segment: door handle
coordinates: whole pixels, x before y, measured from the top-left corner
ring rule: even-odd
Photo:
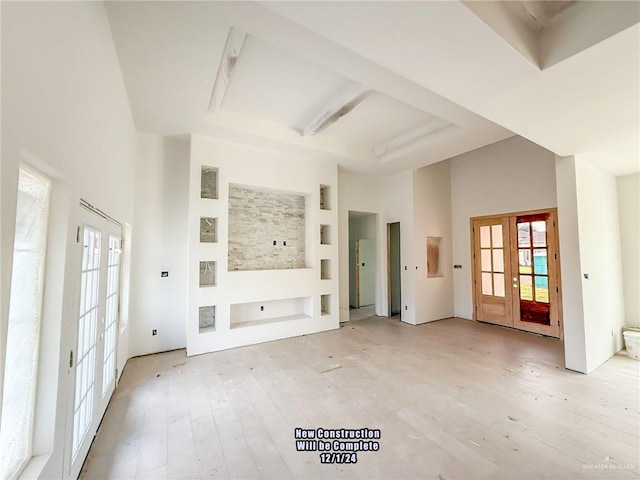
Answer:
[[[518,282],[518,277],[513,277],[513,281],[514,283]]]

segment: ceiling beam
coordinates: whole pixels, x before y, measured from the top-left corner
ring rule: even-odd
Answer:
[[[231,26],[228,34],[213,89],[209,107],[209,112],[213,112],[221,106],[242,48],[246,35],[245,33]]]
[[[421,147],[429,136],[446,128],[454,125],[446,120],[439,118],[435,118],[424,125],[415,129],[411,130],[384,144],[374,148],[374,155],[379,158],[381,162],[392,160]]]
[[[352,111],[367,98],[373,91],[359,84],[354,83],[343,95],[333,102],[311,121],[308,125],[302,132],[302,136],[307,136],[316,135],[327,128]]]

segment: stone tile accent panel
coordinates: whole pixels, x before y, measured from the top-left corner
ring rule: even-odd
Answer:
[[[202,331],[211,330],[215,330],[216,306],[203,306],[199,308],[199,330]]]
[[[200,287],[215,286],[216,284],[216,261],[200,261],[200,279],[199,283]]]
[[[205,243],[217,243],[217,218],[209,217],[200,217],[200,242]]]
[[[228,267],[229,271],[305,268],[305,196],[271,191],[263,191],[229,184],[229,226]]]
[[[206,199],[218,199],[218,181],[217,177],[218,171],[216,168],[206,166],[202,166],[201,173],[201,198]]]

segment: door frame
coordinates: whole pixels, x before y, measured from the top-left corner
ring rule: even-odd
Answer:
[[[549,208],[505,213],[471,217],[469,221],[471,270],[472,302],[473,300],[472,321],[478,321],[477,314],[478,310],[477,289],[480,288],[475,270],[474,245],[474,234],[473,227],[474,221],[493,219],[541,214],[550,214],[554,226],[553,230],[550,234],[549,241],[552,241],[554,246],[554,252],[557,258],[552,259],[556,262],[554,269],[557,291],[556,295],[557,301],[557,317],[559,332],[558,338],[562,341],[564,337],[562,301],[561,260],[559,245],[559,225],[557,212],[557,208]],[[513,245],[509,245],[509,252],[513,250]],[[539,333],[532,330],[533,333]]]
[[[387,286],[387,311],[389,317],[393,316],[392,307],[392,285],[391,276],[392,278],[391,269],[391,226],[396,224],[398,225],[399,247],[399,253],[401,256],[401,224],[399,220],[395,222],[390,222],[386,223],[386,242]],[[402,317],[402,302],[400,299],[401,306],[399,314]],[[400,282],[400,297],[402,290],[402,282]],[[401,257],[400,260],[400,271],[399,275],[401,276]]]
[[[106,293],[107,295],[109,237],[113,235],[119,237],[121,249],[124,236],[124,226],[116,220],[91,206],[87,206],[81,200],[77,218],[77,230],[72,241],[75,252],[66,268],[73,269],[74,288],[73,323],[73,338],[71,348],[71,356],[74,364],[68,368],[69,379],[66,386],[68,390],[64,430],[64,450],[62,478],[71,479],[79,476],[118,382],[117,372],[107,394],[102,391],[104,355],[104,333],[106,312]],[[96,329],[96,347],[94,364],[95,376],[94,381],[93,416],[89,430],[79,448],[77,458],[73,454],[74,416],[78,359],[78,342],[79,326],[78,322],[83,256],[83,236],[86,226],[101,232],[101,264],[98,302],[101,306]],[[116,369],[119,344],[119,335],[120,311],[117,313],[114,356],[116,357]],[[118,295],[122,296],[122,258],[121,256],[118,271]]]

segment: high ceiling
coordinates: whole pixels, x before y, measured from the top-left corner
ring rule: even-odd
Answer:
[[[608,16],[596,11],[604,27],[579,31],[596,14],[573,2],[518,2],[526,5],[498,11],[490,2],[445,2],[298,2],[266,3],[222,2],[105,2],[114,40],[138,130],[166,135],[203,133],[320,158],[335,158],[343,168],[358,171],[396,170],[427,165],[518,134],[560,155],[579,155],[618,175],[639,171],[640,3],[607,1],[614,13]],[[518,29],[514,25],[523,25],[522,14],[537,15],[535,23]],[[234,51],[231,32],[241,33]],[[310,127],[330,117],[317,132]]]

